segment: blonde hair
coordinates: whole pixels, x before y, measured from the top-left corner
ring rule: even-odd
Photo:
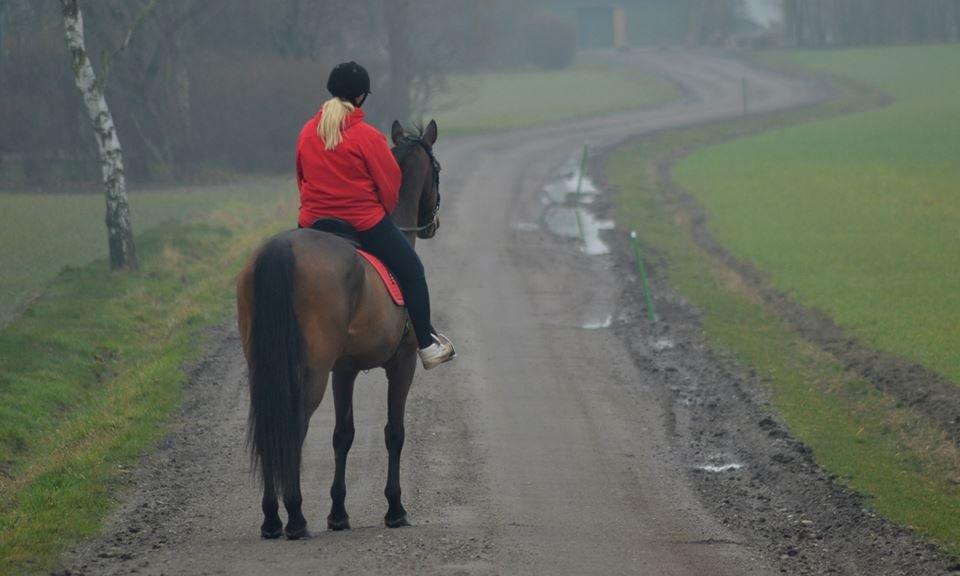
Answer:
[[[326,150],[334,150],[342,141],[342,133],[345,122],[348,116],[354,112],[355,108],[353,104],[338,97],[334,97],[323,104],[322,109],[321,119],[317,127],[317,133],[324,143]]]

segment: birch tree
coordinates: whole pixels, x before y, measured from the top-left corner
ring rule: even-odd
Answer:
[[[122,149],[111,113],[107,104],[102,85],[98,81],[85,47],[82,14],[77,0],[61,0],[66,41],[70,56],[76,84],[82,96],[86,111],[92,123],[97,142],[106,202],[106,221],[111,269],[132,269],[138,267],[126,188]]]

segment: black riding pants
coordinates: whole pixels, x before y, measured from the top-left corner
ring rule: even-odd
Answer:
[[[403,292],[409,316],[420,348],[433,344],[429,295],[422,262],[407,239],[388,216],[370,229],[359,233],[362,248],[382,260],[395,276]]]

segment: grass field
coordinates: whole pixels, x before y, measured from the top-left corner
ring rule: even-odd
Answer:
[[[0,574],[48,573],[62,548],[79,537],[95,534],[117,488],[123,486],[125,467],[162,435],[167,419],[179,403],[188,363],[196,357],[204,327],[222,321],[232,308],[233,279],[247,253],[270,233],[289,226],[297,207],[292,201],[280,207],[276,200],[287,192],[285,180],[216,192],[222,207],[208,210],[200,223],[165,223],[137,236],[142,268],[134,273],[110,273],[104,260],[62,270],[23,314],[0,332]],[[152,200],[172,203],[166,216],[183,215],[185,202],[173,195]]]
[[[644,244],[656,255],[667,281],[703,311],[704,334],[711,346],[732,352],[740,361],[755,368],[772,389],[773,404],[795,436],[810,446],[819,464],[866,497],[870,506],[897,522],[911,526],[956,555],[960,547],[960,452],[943,431],[908,405],[882,393],[826,353],[800,337],[744,283],[691,239],[691,215],[670,188],[660,185],[657,166],[683,152],[717,144],[743,132],[768,131],[762,135],[701,150],[679,166],[681,181],[707,207],[710,230],[737,255],[758,265],[780,287],[805,303],[823,308],[867,342],[906,355],[953,376],[956,365],[946,346],[956,332],[957,300],[948,287],[957,285],[957,227],[945,227],[948,216],[957,210],[957,167],[948,160],[958,149],[957,104],[943,93],[958,80],[942,78],[960,57],[958,48],[928,47],[830,53],[777,55],[780,64],[800,63],[879,86],[900,99],[894,107],[843,117],[837,115],[867,99],[876,100],[871,90],[840,82],[844,98],[821,107],[670,132],[624,147],[608,159],[606,170],[618,193],[619,221],[637,229]]]
[[[81,265],[107,255],[106,229],[103,221],[105,208],[102,194],[0,194],[0,243],[4,248],[0,254],[0,326],[5,325],[29,298],[57,275],[64,266]],[[222,207],[276,202],[283,196],[296,196],[295,186],[291,179],[274,178],[213,187],[133,192],[130,199],[135,233],[140,234],[162,223],[188,220]]]
[[[677,89],[654,76],[626,68],[604,66],[598,63],[582,61],[568,69],[557,71],[532,71],[500,72],[455,76],[450,79],[450,91],[435,104],[433,116],[445,134],[495,131],[535,126],[552,122],[610,113],[665,103],[678,97]]]
[[[678,182],[695,195],[709,213],[710,231],[731,251],[769,273],[775,286],[794,295],[801,303],[823,310],[864,342],[926,365],[960,384],[960,182],[960,45],[796,54],[777,58],[877,86],[896,99],[889,108],[770,133],[703,150],[681,162],[675,172]]]

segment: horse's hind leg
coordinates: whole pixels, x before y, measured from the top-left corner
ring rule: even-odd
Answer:
[[[288,515],[288,520],[283,532],[289,540],[296,540],[308,537],[307,522],[302,512],[302,502],[300,469],[299,466],[284,493],[283,501]],[[299,450],[302,459],[302,450],[312,415],[322,400],[326,389],[329,371],[329,364],[317,363],[308,368],[304,379],[306,394],[303,433]],[[267,493],[274,493],[265,491],[264,500],[264,513],[267,518]],[[276,511],[276,499],[274,495],[272,506]]]
[[[386,368],[388,380],[388,419],[385,429],[385,441],[389,459],[387,484],[384,492],[388,502],[388,510],[385,516],[385,525],[390,528],[395,528],[409,525],[406,512],[401,502],[400,471],[400,458],[405,439],[404,419],[406,399],[411,386],[416,366],[416,354],[412,345],[404,347]]]
[[[328,530],[346,530],[350,528],[349,517],[345,508],[346,487],[345,482],[345,472],[347,456],[353,442],[355,434],[353,406],[354,383],[358,373],[354,371],[348,372],[334,372],[333,377],[333,390],[336,420],[333,436],[333,444],[335,455],[335,475],[330,491],[332,502],[331,511],[327,518]]]
[[[283,524],[278,512],[279,507],[276,489],[272,480],[266,475],[264,475],[263,495],[261,505],[264,518],[263,522],[260,528],[261,537],[265,539],[275,539],[280,537],[283,533]]]
[[[290,484],[284,492],[283,498],[284,506],[287,510],[288,518],[287,524],[284,529],[284,533],[289,540],[298,540],[309,536],[306,520],[302,513],[302,497],[300,485],[300,472],[299,468],[290,480]],[[301,440],[301,450],[302,448],[302,438]]]

